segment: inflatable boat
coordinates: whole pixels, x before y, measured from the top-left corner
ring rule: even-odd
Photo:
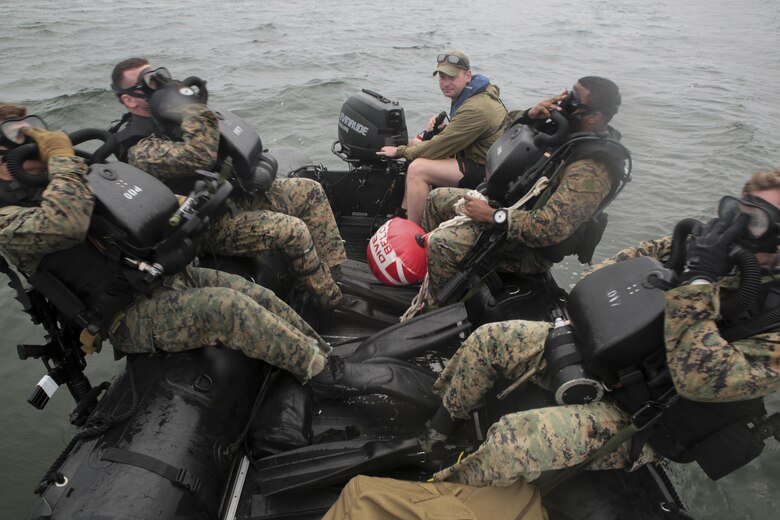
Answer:
[[[392,287],[380,284],[367,266],[366,251],[370,237],[389,218],[403,197],[405,165],[402,161],[380,159],[374,152],[383,145],[404,143],[409,139],[401,105],[369,90],[351,96],[342,108],[333,152],[345,162],[344,170],[327,170],[293,150],[264,150],[255,131],[229,111],[219,111],[225,150],[251,165],[262,154],[275,156],[276,175],[303,176],[320,181],[328,194],[349,254],[339,283],[345,296],[342,305],[327,316],[296,295],[292,276],[281,258],[271,256],[248,260],[205,258],[201,263],[246,275],[287,301],[346,359],[368,363],[398,363],[407,368],[398,376],[357,391],[345,387],[329,393],[315,392],[284,372],[220,346],[177,353],[134,354],[122,357],[125,368],[115,380],[93,385],[84,373],[89,358],[81,347],[80,332],[61,317],[69,311],[36,286],[17,291],[32,319],[47,329],[47,345],[19,347],[20,357],[42,359],[47,372],[29,402],[40,409],[58,386],[68,387],[77,405],[69,418],[80,430],[38,483],[29,483],[41,497],[35,519],[298,519],[321,518],[351,476],[363,474],[422,480],[453,461],[448,454],[473,451],[485,437],[488,427],[505,413],[555,404],[553,395],[528,383],[501,400],[495,395],[513,382],[497,380],[495,390],[450,439],[447,454],[435,457],[422,453],[412,440],[437,405],[435,398],[410,389],[431,384],[465,337],[482,323],[511,319],[549,320],[567,296],[550,273],[531,276],[496,275],[492,284],[471,287],[470,297],[400,323],[419,286]],[[552,520],[643,519],[689,518],[661,467],[649,464],[636,472],[612,471],[586,472],[570,478],[545,496],[544,504]]]

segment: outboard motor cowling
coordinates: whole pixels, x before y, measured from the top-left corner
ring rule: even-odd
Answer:
[[[350,160],[372,164],[380,162],[382,158],[375,153],[384,146],[394,146],[405,145],[409,142],[404,112],[398,101],[393,101],[371,90],[364,89],[360,92],[353,95],[344,103],[339,117],[338,132],[339,142],[346,156]]]

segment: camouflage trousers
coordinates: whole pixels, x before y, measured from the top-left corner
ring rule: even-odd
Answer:
[[[601,446],[630,421],[630,415],[609,400],[600,403],[543,408],[505,415],[489,429],[486,440],[475,453],[435,475],[437,480],[449,480],[477,486],[483,485],[506,486],[521,478],[529,481],[538,477],[541,472],[576,465]],[[550,323],[518,320],[484,324],[466,339],[434,385],[434,390],[441,396],[444,405],[453,417],[467,418],[470,410],[474,408],[500,374],[510,379],[517,379],[537,365],[542,372],[544,365],[540,358],[550,327]],[[626,465],[630,448],[630,441],[593,465],[592,469],[622,468]],[[646,446],[635,466],[639,466],[653,459],[653,451]]]
[[[288,306],[270,291],[239,276],[213,270],[190,267],[182,273],[164,279],[163,285],[150,296],[136,295],[136,300],[129,308],[122,312],[109,333],[112,345],[119,350],[130,353],[163,351],[174,352],[220,344],[288,371],[304,381],[311,376],[312,363],[322,365],[322,357],[330,348],[309,325]]]
[[[445,519],[452,520],[546,520],[547,516],[541,504],[540,494],[534,486],[524,483],[520,483],[507,487],[476,487],[445,482],[414,482],[360,475],[350,480],[342,490],[338,499],[322,520],[384,520],[388,519],[423,520]]]
[[[531,481],[538,478],[542,471],[566,468],[578,464],[603,445],[630,422],[630,415],[609,399],[596,403],[549,407],[508,414],[491,426],[484,441],[477,451],[455,464],[435,474],[434,480],[458,482],[474,486],[508,486],[520,479]],[[631,441],[627,440],[616,450],[591,464],[589,469],[612,469],[628,467]],[[629,469],[633,470],[653,460],[655,452],[646,444],[638,459]]]
[[[539,363],[551,325],[547,322],[535,321],[514,320],[502,322],[490,323],[479,327],[464,341],[434,385],[434,389],[440,396],[444,405],[453,417],[468,418],[470,412],[485,395],[500,374],[513,380],[522,376],[532,367]]]
[[[455,188],[439,188],[432,191],[427,199],[422,224],[423,229],[428,233],[428,280],[429,288],[426,298],[426,305],[437,305],[437,295],[445,284],[458,272],[458,265],[471,250],[481,232],[492,228],[493,225],[471,221],[457,226],[436,229],[440,224],[456,216],[453,206],[468,190]],[[551,264],[536,251],[520,243],[514,243],[503,246],[499,252],[497,269],[503,272],[528,273],[540,273],[548,269]]]
[[[252,257],[274,252],[283,254],[289,262],[290,267],[318,306],[328,308],[336,306],[341,298],[341,292],[331,275],[330,269],[346,261],[346,252],[333,214],[326,195],[320,184],[310,179],[292,179],[282,178],[275,180],[268,191],[262,194],[237,201],[239,211],[233,218],[228,213],[220,218],[209,228],[204,245],[206,251],[228,256]]]

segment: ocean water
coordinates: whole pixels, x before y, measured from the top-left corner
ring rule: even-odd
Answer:
[[[123,113],[107,86],[113,64],[129,56],[143,56],[181,78],[194,74],[207,80],[212,105],[235,111],[258,129],[267,147],[294,146],[331,169],[344,166],[330,151],[342,102],[364,87],[399,101],[405,110],[410,133],[420,131],[430,116],[448,107],[432,75],[436,55],[454,47],[469,55],[474,70],[487,76],[501,88],[503,102],[511,109],[525,108],[572,85],[582,75],[602,75],[615,81],[621,88],[624,103],[614,121],[634,159],[634,179],[610,209],[610,224],[595,257],[600,259],[640,240],[666,234],[681,217],[709,218],[723,195],[738,193],[750,172],[780,166],[780,53],[780,8],[774,0],[661,0],[651,1],[495,0],[487,4],[462,0],[418,4],[339,0],[185,1],[29,0],[25,2],[0,2],[0,100],[26,103],[54,128],[71,131],[87,127],[105,127]],[[43,412],[24,402],[45,370],[37,360],[19,361],[14,345],[41,342],[42,332],[23,315],[11,289],[0,284],[0,393],[5,401],[0,409],[0,518],[26,518],[37,499],[31,490],[74,433],[66,418],[73,403],[65,391],[58,393]],[[680,493],[697,519],[774,518],[780,505],[780,444],[772,441],[757,461],[720,481],[711,483],[696,467],[672,467]],[[106,352],[90,359],[88,373],[94,384],[108,378],[122,366]],[[574,282],[580,266],[567,263],[560,270]],[[769,403],[775,412],[780,404],[776,398]]]

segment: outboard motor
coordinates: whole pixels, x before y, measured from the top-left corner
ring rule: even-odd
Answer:
[[[346,99],[341,109],[338,125],[338,140],[333,143],[331,151],[348,165],[348,170],[325,170],[315,168],[295,174],[315,179],[323,185],[331,203],[343,238],[350,244],[356,244],[356,249],[348,252],[353,257],[358,258],[364,256],[365,246],[364,237],[372,235],[393,213],[400,205],[404,191],[404,175],[407,165],[406,159],[381,157],[376,154],[383,146],[397,146],[409,143],[404,111],[398,101],[391,100],[371,90],[364,89]]]
[[[371,90],[365,89],[351,96],[343,105],[339,118],[338,131],[339,143],[345,156],[349,161],[373,164],[381,162],[382,158],[375,153],[384,146],[396,146],[408,144],[408,136],[404,112],[398,101],[393,101]]]

